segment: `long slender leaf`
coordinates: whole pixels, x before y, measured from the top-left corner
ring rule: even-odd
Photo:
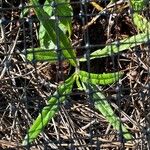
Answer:
[[[70,4],[70,0],[55,0],[55,6],[57,3],[57,6],[55,11],[55,15],[59,16],[60,23],[63,24],[69,33],[69,36],[71,36],[72,26],[72,20],[73,12],[72,8]],[[53,0],[47,0],[49,3],[54,2]]]
[[[67,37],[59,27],[57,26],[56,21],[57,20],[50,19],[48,14],[45,12],[43,8],[39,6],[37,8],[38,2],[37,0],[31,0],[31,4],[34,6],[34,10],[35,10],[37,16],[42,24],[46,30],[53,43],[57,44],[57,42],[61,43],[60,44],[60,48],[62,49],[62,52],[65,58],[67,58],[73,66],[76,66],[77,64],[76,59],[76,55],[74,51],[71,46],[71,44],[68,38]],[[58,38],[57,32],[59,35],[59,41],[58,41],[57,36]]]
[[[110,105],[106,99],[106,97],[99,91],[98,86],[91,84],[86,84],[84,83],[87,89],[89,89],[92,95],[92,96],[94,103],[95,108],[101,112],[106,119],[113,127],[115,129],[119,131],[122,130],[124,138],[128,140],[131,140],[132,138],[132,136],[128,131],[120,120],[116,115],[112,109]]]
[[[42,23],[40,21],[39,36],[40,46],[41,48],[45,48],[54,49],[55,48],[55,44],[52,42],[51,38],[48,34]],[[45,1],[43,8],[43,10],[50,16],[48,17],[52,16],[52,13],[53,9],[49,3],[48,1]]]
[[[133,15],[133,20],[134,24],[138,27],[137,28],[143,32],[145,32],[149,30],[150,22],[148,22],[146,18],[139,14],[148,4],[149,2],[149,0],[130,0],[130,3],[133,10],[134,10]]]
[[[105,48],[97,50],[94,52],[90,54],[90,59],[100,58],[110,56],[119,52],[121,52],[130,48],[132,48],[139,45],[146,43],[148,40],[149,42],[149,39],[147,33],[140,33],[142,34],[135,35],[126,39],[122,40],[121,40],[117,42],[110,43],[110,45],[107,45]],[[82,58],[78,61],[87,61],[86,58]]]
[[[89,82],[93,84],[100,85],[106,85],[111,84],[117,81],[121,78],[123,74],[122,72],[108,73],[99,74],[89,73],[85,71],[79,71],[79,74],[81,81],[85,82]]]
[[[137,13],[134,13],[133,16],[133,21],[137,28],[141,31],[147,33],[145,32],[150,31],[150,22],[148,22],[146,18],[142,16]]]
[[[52,118],[53,117],[55,116],[59,109],[59,105],[60,105],[65,102],[67,94],[68,95],[72,91],[72,87],[75,80],[74,75],[73,75],[68,79],[63,83],[63,84],[58,87],[58,89],[53,95],[48,102],[47,106],[44,107],[42,111],[37,118],[33,123],[24,139],[23,144],[24,145],[26,145],[30,143],[35,139],[36,139],[38,135],[42,132],[43,129],[48,123]]]
[[[58,25],[62,31],[63,31],[65,35],[68,30],[69,36],[69,37],[71,36],[72,26],[72,20],[71,16],[73,15],[73,11],[70,4],[62,1],[58,0],[56,2],[55,0],[55,4],[57,2],[58,4],[57,9],[55,11],[55,15],[58,16],[59,16],[59,25]],[[45,48],[54,49],[55,45],[51,40],[51,39],[48,34],[46,30],[42,24],[43,23],[40,23],[39,34],[40,43],[40,47]],[[54,1],[50,0],[46,0],[43,7],[44,11],[48,14],[50,18],[54,18],[53,14],[54,8],[51,6]]]
[[[42,61],[57,62],[58,61],[58,57],[56,52],[55,51],[50,49],[51,50],[39,48],[35,48],[33,49],[28,49],[27,54],[27,59],[31,61]]]
[[[142,10],[143,10],[144,6],[145,8],[146,6],[149,2],[149,0],[130,0],[130,2],[131,6],[134,11],[139,12]]]
[[[40,23],[39,34],[39,38],[40,46],[41,48],[54,49],[55,51],[55,45],[52,41],[50,36],[48,34],[43,25]]]

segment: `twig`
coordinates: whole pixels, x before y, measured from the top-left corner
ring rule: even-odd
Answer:
[[[7,70],[7,66],[8,62],[10,62],[12,55],[14,51],[15,47],[17,43],[18,37],[19,37],[20,29],[19,29],[17,33],[16,38],[13,45],[10,49],[10,53],[9,53],[8,57],[6,56],[3,61],[2,63],[4,63],[4,67],[2,71],[0,77],[0,81],[2,79],[5,74],[5,73]]]
[[[0,19],[0,23],[1,33],[0,44],[4,43],[5,36],[4,32],[4,28],[2,24],[2,19]]]
[[[89,22],[84,26],[83,27],[82,29],[85,30],[91,25],[95,22],[96,22],[96,21],[101,15],[103,13],[107,10],[109,10],[115,6],[119,5],[125,2],[125,0],[120,0],[112,4],[109,4],[101,11]]]

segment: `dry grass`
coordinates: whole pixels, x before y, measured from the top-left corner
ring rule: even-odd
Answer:
[[[149,149],[150,145],[150,137],[149,133],[150,127],[150,121],[149,117],[150,107],[150,91],[149,82],[150,58],[149,45],[142,45],[135,48],[137,50],[134,53],[129,50],[118,56],[113,58],[107,58],[103,60],[96,60],[95,62],[91,62],[91,68],[93,72],[99,72],[117,70],[124,70],[125,74],[119,86],[113,85],[102,88],[107,95],[108,100],[122,121],[127,124],[127,128],[134,137],[133,141],[123,141],[121,134],[116,132],[108,123],[103,116],[96,111],[86,97],[85,93],[79,92],[74,86],[74,90],[72,94],[68,99],[65,106],[61,106],[60,110],[56,117],[50,122],[48,126],[35,142],[30,147],[30,149],[73,149],[84,150],[99,149],[108,150],[127,149],[125,150],[133,149],[140,150]],[[69,73],[70,69],[66,63],[56,64],[51,64],[47,62],[33,63],[26,61],[26,49],[32,46],[36,47],[38,44],[38,40],[36,35],[38,28],[38,23],[33,21],[31,25],[26,19],[19,20],[20,10],[18,9],[11,9],[11,5],[6,1],[4,0],[2,18],[4,19],[4,23],[1,28],[0,51],[0,149],[23,149],[21,143],[29,127],[40,111],[46,103],[47,97],[51,95],[55,90],[60,82],[62,82]],[[73,45],[77,50],[77,55],[82,56],[85,50],[80,48],[84,45],[84,33],[88,28],[93,37],[89,36],[92,39],[90,44],[97,45],[101,48],[103,44],[119,39],[138,33],[137,32],[128,13],[128,6],[124,5],[117,5],[123,8],[117,15],[119,16],[111,20],[110,15],[98,18],[97,21],[83,25],[80,19],[74,17],[73,24],[73,33],[72,37]],[[88,11],[93,14],[97,12],[93,5],[90,5]],[[77,14],[80,5],[74,4],[74,10]],[[13,6],[18,7],[21,3],[13,1]],[[82,63],[82,69],[86,69],[86,65]],[[35,16],[31,14],[30,18],[34,18]],[[89,22],[94,17],[89,17]],[[109,21],[113,21],[111,27]],[[93,52],[98,47],[92,49]]]

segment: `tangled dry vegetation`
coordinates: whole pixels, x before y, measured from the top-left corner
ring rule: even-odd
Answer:
[[[120,116],[121,120],[127,124],[127,128],[134,137],[133,141],[127,143],[117,138],[117,134],[122,134],[116,132],[108,123],[104,117],[95,110],[90,102],[86,98],[85,94],[77,90],[75,85],[73,93],[65,105],[61,107],[59,112],[56,116],[36,141],[31,145],[30,149],[77,149],[81,150],[98,149],[102,149],[107,150],[112,149],[147,149],[150,141],[149,137],[150,123],[149,115],[150,109],[150,87],[149,82],[150,58],[149,45],[148,44],[137,46],[134,52],[129,49],[125,52],[115,56],[101,59],[91,60],[91,72],[100,73],[120,70],[124,71],[125,75],[122,79],[120,84],[103,87],[103,91],[107,94],[108,99],[116,113]],[[39,42],[37,37],[38,27],[38,22],[34,13],[31,9],[29,14],[23,18],[19,18],[22,10],[21,6],[22,2],[16,0],[8,1],[4,0],[1,4],[1,20],[2,22],[0,38],[0,149],[23,149],[21,143],[29,127],[40,111],[46,103],[47,97],[51,95],[58,86],[72,70],[66,62],[51,64],[47,62],[40,62],[36,63],[27,61],[26,56],[26,49],[38,46]],[[72,45],[76,50],[78,57],[83,56],[86,50],[84,46],[85,34],[88,30],[88,37],[91,45],[93,45],[91,52],[100,48],[104,47],[104,45],[113,41],[134,35],[138,32],[132,22],[128,4],[124,2],[120,3],[116,9],[115,5],[93,22],[91,21],[99,11],[98,6],[105,8],[106,3],[98,1],[96,6],[91,3],[87,4],[86,16],[87,22],[83,23],[82,19],[79,15],[81,5],[78,0],[72,0],[72,5],[74,13],[73,20],[73,24]],[[87,63],[82,63],[81,70],[87,70]],[[143,14],[148,18],[149,14],[148,8]],[[121,86],[120,91],[117,91],[117,86]],[[114,15],[111,14],[114,10]],[[24,4],[28,2],[26,0]]]

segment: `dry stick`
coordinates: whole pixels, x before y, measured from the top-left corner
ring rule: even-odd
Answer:
[[[13,148],[17,148],[18,147],[22,145],[20,143],[12,142],[5,140],[0,140],[0,146],[5,147]]]
[[[4,31],[4,28],[1,22],[3,21],[0,22],[1,34],[0,43],[1,45],[4,41],[5,37]]]
[[[85,141],[82,139],[78,139],[78,135],[76,133],[76,129],[74,128],[74,124],[72,120],[68,114],[68,113],[62,105],[61,109],[68,124],[70,128],[70,131],[68,128],[68,132],[72,138],[73,138],[74,142],[75,143],[79,145],[80,145],[78,149],[81,150],[83,150],[81,146],[81,145],[85,144]],[[61,118],[63,118],[62,114],[60,112]],[[90,149],[86,148],[87,149],[89,150]]]
[[[13,118],[12,126],[9,128],[11,129],[10,134],[10,142],[13,138],[13,132],[15,129],[16,124],[17,120],[18,110],[16,110],[14,114],[14,120]],[[20,102],[19,102],[16,107],[19,108]]]
[[[103,144],[100,144],[100,147],[97,146],[97,144],[84,144],[80,145],[75,143],[71,144],[75,147],[80,147],[81,146],[86,148],[101,148],[99,149],[104,148],[116,148],[117,146],[121,146],[122,143],[120,142],[109,142],[105,144],[101,143]],[[125,145],[126,146],[124,147],[131,148],[135,149],[136,147],[136,145],[131,143],[132,144],[128,143],[124,143]],[[68,147],[68,144],[61,144],[62,147]]]
[[[5,74],[5,73],[7,70],[7,64],[10,60],[12,56],[14,50],[17,43],[18,37],[19,37],[20,29],[19,27],[19,30],[18,30],[16,38],[12,47],[8,56],[9,57],[6,56],[3,62],[4,62],[4,67],[0,76],[0,81],[2,79]]]
[[[88,128],[92,125],[97,122],[95,118],[94,120],[90,121],[89,123],[82,127],[80,128],[83,130],[87,129]]]
[[[0,123],[2,126],[2,122],[5,116],[5,113],[6,115],[8,108],[9,110],[9,104],[5,109],[5,110],[0,119]]]
[[[121,4],[125,2],[125,0],[120,0],[112,4],[109,4],[101,11],[89,22],[84,26],[83,27],[82,29],[85,30],[91,25],[95,22],[96,22],[96,21],[100,16],[101,14],[107,10],[111,9],[113,7]]]
[[[94,8],[95,7],[98,11],[102,11],[103,9],[103,7],[102,7],[95,2],[90,2],[91,6],[92,4]]]

